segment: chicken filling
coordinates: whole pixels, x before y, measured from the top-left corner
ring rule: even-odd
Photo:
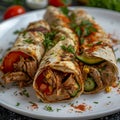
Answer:
[[[20,57],[19,61],[18,61],[14,63],[13,63],[12,67],[13,65],[13,71],[9,72],[8,72],[5,74],[4,75],[2,78],[6,83],[15,82],[21,87],[29,85],[31,83],[34,76],[36,72],[37,68],[37,62],[30,57],[29,58],[25,58],[21,56]]]
[[[36,83],[37,85],[38,90],[43,94],[48,97],[52,95],[53,97],[54,95],[56,99],[60,99],[56,97],[61,97],[59,96],[63,97],[61,99],[66,99],[71,97],[75,97],[80,90],[80,86],[77,81],[75,75],[70,73],[64,73],[56,70],[48,69],[46,70],[45,70],[41,73],[37,79]],[[60,95],[64,94],[64,97]]]
[[[107,62],[104,62],[99,65],[95,66],[90,66],[84,65],[83,69],[83,73],[84,83],[85,84],[84,89],[85,92],[89,92],[94,91],[98,89],[99,90],[107,86],[111,86],[117,79],[117,74],[116,76],[115,70],[113,66]]]

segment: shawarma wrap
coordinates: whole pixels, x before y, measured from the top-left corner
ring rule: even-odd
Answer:
[[[51,102],[68,101],[79,96],[83,91],[84,85],[81,76],[81,72],[79,71],[79,67],[74,58],[73,54],[66,51],[63,49],[67,49],[71,50],[71,46],[73,46],[75,51],[77,51],[78,47],[78,45],[76,45],[77,37],[73,32],[72,30],[66,27],[58,26],[53,30],[57,32],[53,41],[57,41],[53,47],[47,51],[42,60],[40,64],[37,72],[35,76],[33,84],[33,88],[34,88],[38,97],[44,102]]]
[[[38,65],[45,51],[44,47],[43,42],[45,38],[44,34],[50,31],[50,27],[49,26],[44,20],[40,20],[29,24],[27,28],[19,34],[13,46],[6,54],[3,58],[2,64],[1,66],[1,70],[2,70],[4,74],[2,78],[5,82],[5,83],[9,83],[14,82],[18,84],[21,87],[25,86],[29,84],[33,81],[33,79],[38,67]]]
[[[57,8],[50,6],[46,12],[44,16],[44,18],[49,24],[53,26],[53,28],[58,24],[62,26],[67,26],[73,30],[77,35],[79,38],[79,43],[78,41],[79,47],[78,51],[76,51],[76,57],[79,64],[79,67],[81,71],[83,80],[85,85],[84,88],[84,93],[88,94],[95,93],[96,93],[104,89],[105,87],[112,86],[113,83],[117,80],[118,72],[118,68],[116,62],[115,56],[111,45],[111,41],[106,33],[101,26],[97,24],[91,15],[90,15],[85,11],[81,9],[71,10],[67,11],[67,15],[62,13],[64,13],[64,12]],[[67,23],[66,21],[67,19]]]

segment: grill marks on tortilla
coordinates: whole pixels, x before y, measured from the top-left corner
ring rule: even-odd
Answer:
[[[31,28],[26,31],[35,32],[37,31],[38,33],[39,31],[43,33],[44,34],[49,32],[50,31],[46,28],[42,26],[40,26],[36,28]]]

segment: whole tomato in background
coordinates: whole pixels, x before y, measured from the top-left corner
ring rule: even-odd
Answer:
[[[52,5],[58,7],[63,6],[67,6],[71,5],[72,1],[73,0],[49,0],[49,5]]]
[[[20,5],[13,5],[9,7],[8,7],[3,16],[4,21],[5,20],[12,17],[25,13],[27,11],[24,9],[25,8]]]

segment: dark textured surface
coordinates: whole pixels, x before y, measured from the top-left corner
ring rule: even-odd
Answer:
[[[38,120],[36,119],[35,119],[28,117],[18,114],[6,109],[1,106],[0,107],[0,120]],[[108,116],[96,119],[94,120],[120,120],[120,112],[113,114]],[[0,9],[0,23],[2,20],[2,16],[4,12],[4,9]],[[0,1],[0,5],[6,6],[6,4],[4,4],[1,2]],[[78,5],[78,3],[77,2],[73,2],[73,5]],[[27,10],[28,11],[29,11],[28,7]]]
[[[6,109],[1,106],[0,107],[0,120],[38,120],[36,119],[35,119],[21,115],[13,112]],[[120,120],[120,112],[112,115],[110,115],[102,118],[94,119],[95,120]]]

